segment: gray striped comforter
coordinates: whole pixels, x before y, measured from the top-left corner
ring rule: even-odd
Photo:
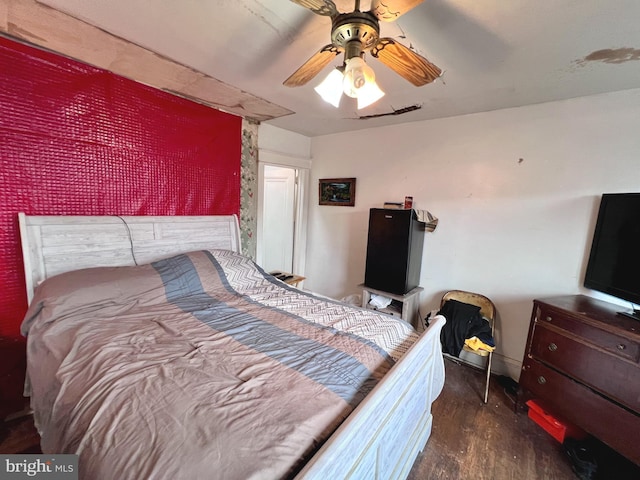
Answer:
[[[295,289],[268,275],[247,258],[229,251],[214,250],[189,253],[139,267],[96,268],[66,273],[45,281],[38,289],[21,328],[28,337],[28,381],[36,423],[42,437],[43,453],[79,453],[81,479],[214,479],[285,478],[294,474],[417,338],[417,334],[405,322]]]

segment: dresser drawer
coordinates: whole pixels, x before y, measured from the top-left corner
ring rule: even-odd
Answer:
[[[571,335],[580,337],[585,340],[598,345],[601,348],[617,356],[636,362],[640,361],[640,344],[621,336],[608,332],[582,321],[576,320],[564,313],[542,305],[537,311],[536,320],[540,325],[551,324],[561,329],[571,332]]]
[[[640,431],[640,416],[633,413],[609,401],[597,393],[531,358],[526,358],[520,378],[520,386],[532,393],[534,397],[544,400],[553,407],[552,412],[567,419],[598,438],[634,462],[640,465],[640,444],[637,440],[638,431]]]
[[[613,400],[626,406],[635,411],[640,412],[640,391],[637,365],[627,361],[622,361],[616,356],[608,352],[600,350],[592,344],[584,343],[579,339],[564,334],[562,330],[553,330],[538,323],[535,327],[530,352],[531,356],[577,380],[587,384],[592,388],[601,392]]]

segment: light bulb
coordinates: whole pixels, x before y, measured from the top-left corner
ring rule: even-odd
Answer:
[[[372,81],[375,82],[375,75],[372,68],[367,65],[362,57],[354,57],[346,61],[346,63],[343,84],[344,93],[353,98],[357,98],[359,89],[363,88],[367,83]]]
[[[380,99],[385,94],[378,86],[375,80],[375,74],[372,68],[366,64],[362,57],[357,56],[347,60],[344,74],[343,85],[344,93],[349,96],[358,100],[357,107],[359,109],[365,108]]]

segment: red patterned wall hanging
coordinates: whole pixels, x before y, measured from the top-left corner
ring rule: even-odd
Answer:
[[[239,214],[240,194],[241,118],[218,111],[72,60],[0,37],[0,279],[0,337],[16,337],[27,306],[17,216],[19,210],[34,215],[84,214],[89,215],[178,215]]]

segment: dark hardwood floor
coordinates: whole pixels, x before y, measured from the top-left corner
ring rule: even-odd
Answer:
[[[33,424],[33,419],[31,415],[27,415],[0,424],[0,454],[16,454],[41,453],[40,446],[40,438]]]
[[[409,480],[504,480],[508,479],[527,480],[543,479],[572,480],[580,478],[572,472],[571,464],[561,445],[527,416],[526,412],[514,413],[513,403],[496,379],[492,379],[488,405],[484,405],[481,400],[484,383],[483,372],[445,359],[446,375],[445,387],[433,406],[434,421],[432,435],[424,450],[419,456],[409,476]],[[33,425],[32,417],[28,416],[5,423],[0,431],[0,453],[40,453],[39,437]],[[598,473],[591,478],[605,480],[640,480],[640,468],[596,441],[598,448]]]
[[[432,434],[424,450],[419,456],[409,476],[409,480],[493,480],[576,479],[581,477],[573,473],[571,463],[561,444],[528,417],[526,412],[515,413],[513,402],[496,379],[492,378],[488,404],[482,404],[481,394],[484,390],[484,372],[445,359],[446,377],[444,390],[432,406],[434,420]],[[597,474],[590,478],[606,480],[640,480],[640,468],[595,440],[589,440],[598,461]]]

